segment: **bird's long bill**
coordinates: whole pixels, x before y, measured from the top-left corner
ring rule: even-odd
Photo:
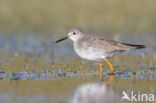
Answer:
[[[61,42],[62,41],[68,39],[68,35],[67,37],[65,37],[56,41],[55,43]]]

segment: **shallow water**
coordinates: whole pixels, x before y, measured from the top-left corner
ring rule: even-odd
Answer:
[[[156,40],[155,34],[144,41],[138,37],[130,38],[128,42],[132,42],[136,43],[140,42],[146,44],[147,49],[131,51],[118,56],[114,57],[110,59],[111,63],[115,66],[114,78],[110,85],[104,85],[105,82],[109,80],[110,74],[108,65],[103,61],[103,79],[101,82],[99,79],[99,66],[96,62],[92,62],[84,60],[79,58],[74,51],[70,41],[65,42],[58,44],[54,44],[54,40],[48,39],[51,37],[35,36],[31,35],[21,36],[11,36],[1,35],[0,40],[0,82],[1,82],[0,89],[0,102],[3,103],[65,103],[69,102],[74,103],[88,103],[89,101],[93,101],[96,103],[112,103],[116,102],[120,103],[122,95],[123,90],[129,93],[133,91],[137,93],[150,93],[156,95],[156,44],[155,40]],[[121,41],[127,39],[124,37],[120,39]],[[147,38],[144,36],[140,38]]]

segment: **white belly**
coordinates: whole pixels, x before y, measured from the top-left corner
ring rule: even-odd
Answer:
[[[103,60],[102,56],[103,57],[105,56],[101,54],[103,53],[93,51],[91,47],[86,48],[88,49],[83,49],[77,48],[74,46],[75,51],[81,58],[94,61],[99,61]]]

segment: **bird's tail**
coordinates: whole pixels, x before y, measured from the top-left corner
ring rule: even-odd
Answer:
[[[133,44],[121,43],[131,48],[132,49],[139,49],[146,48],[146,46],[144,45],[139,45]]]

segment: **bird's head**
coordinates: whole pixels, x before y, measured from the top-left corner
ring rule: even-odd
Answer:
[[[79,28],[73,28],[73,29],[69,31],[68,36],[65,37],[56,41],[56,43],[57,43],[64,40],[68,39],[72,39],[70,40],[75,41],[82,37],[84,35],[83,31]]]

